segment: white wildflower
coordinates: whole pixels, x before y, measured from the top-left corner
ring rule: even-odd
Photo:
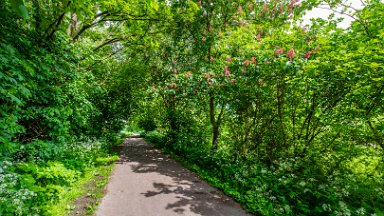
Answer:
[[[365,215],[365,209],[362,207],[360,208],[356,211],[357,215]]]
[[[342,209],[346,208],[346,204],[342,201],[339,201],[339,205],[341,209],[342,207]]]
[[[324,204],[326,203],[322,204],[322,207],[324,211],[331,211],[331,209],[330,204]]]
[[[291,210],[291,209],[289,205],[285,205],[284,208],[286,212],[290,212]]]

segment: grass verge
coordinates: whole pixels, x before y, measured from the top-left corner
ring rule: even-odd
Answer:
[[[104,189],[108,181],[111,172],[112,172],[115,162],[119,157],[115,155],[105,158],[101,159],[99,165],[92,167],[87,170],[82,178],[72,185],[70,189],[62,194],[60,201],[56,204],[49,207],[48,211],[50,215],[60,216],[73,215],[92,215],[96,210],[100,200],[104,194]]]

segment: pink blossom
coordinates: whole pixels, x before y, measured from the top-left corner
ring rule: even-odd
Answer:
[[[289,15],[288,16],[288,17],[292,17],[293,15],[293,11],[290,11]]]
[[[283,53],[283,49],[279,48],[281,49],[276,50],[275,54],[276,52],[276,55],[281,55]]]
[[[311,51],[308,51],[305,55],[304,53],[304,57],[308,59],[310,57],[311,53]]]
[[[229,57],[227,57],[226,60],[227,62],[231,62],[233,60]]]
[[[262,11],[267,12],[269,8],[266,6],[265,5],[262,9]]]
[[[207,83],[211,86],[213,86],[215,84],[211,81],[210,81]]]
[[[155,86],[152,86],[151,90],[152,88],[152,91],[155,91]]]
[[[258,63],[257,62],[255,57],[251,57],[251,62],[254,64]]]
[[[214,61],[214,57],[212,56],[210,56],[210,61],[214,62],[212,61]]]
[[[242,11],[242,6],[238,6],[237,9],[240,14]]]
[[[207,79],[210,78],[210,74],[208,73],[206,74],[205,75],[206,80]]]
[[[244,61],[244,65],[247,66],[249,66],[250,62],[248,59]]]
[[[235,79],[231,78],[233,79],[230,79],[231,84],[232,83],[235,83]]]
[[[288,6],[289,10],[290,9],[294,7],[294,3],[296,2],[292,1]]]
[[[206,42],[206,38],[204,37],[200,40],[204,43]]]
[[[225,71],[225,76],[230,76],[230,71],[226,70],[228,71]]]
[[[261,34],[259,32],[257,35],[257,40],[260,41],[261,41]]]
[[[184,75],[187,79],[188,78],[191,76],[191,73],[189,72]]]
[[[291,62],[294,56],[295,55],[294,50],[292,47],[287,53],[287,55],[290,60]]]

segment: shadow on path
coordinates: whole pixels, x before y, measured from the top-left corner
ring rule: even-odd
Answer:
[[[117,215],[132,215],[139,216],[162,215],[166,216],[175,215],[229,216],[238,216],[247,215],[240,205],[225,195],[217,189],[210,186],[204,181],[200,180],[197,175],[183,167],[181,164],[170,158],[159,150],[139,138],[127,138],[123,148],[121,157],[117,165],[109,185],[123,181],[128,184],[126,188],[121,183],[117,188],[121,189],[120,193],[112,186],[108,186],[108,193],[101,203],[100,208],[96,215],[110,216],[118,214],[108,210],[108,203],[115,199],[114,205],[116,209],[116,201],[126,198],[120,194],[125,192],[129,199],[126,204],[122,204],[121,208],[127,207],[126,213],[121,213]],[[127,177],[122,177],[118,175],[127,175]],[[113,195],[108,198],[109,193]],[[114,194],[118,197],[113,198]]]

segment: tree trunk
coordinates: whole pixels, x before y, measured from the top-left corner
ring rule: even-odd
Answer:
[[[212,128],[212,150],[216,150],[217,148],[217,141],[219,134],[218,127],[216,123],[215,114],[215,106],[214,97],[214,93],[212,90],[210,93],[210,99],[209,104],[210,112],[209,110],[210,116],[210,120]]]

